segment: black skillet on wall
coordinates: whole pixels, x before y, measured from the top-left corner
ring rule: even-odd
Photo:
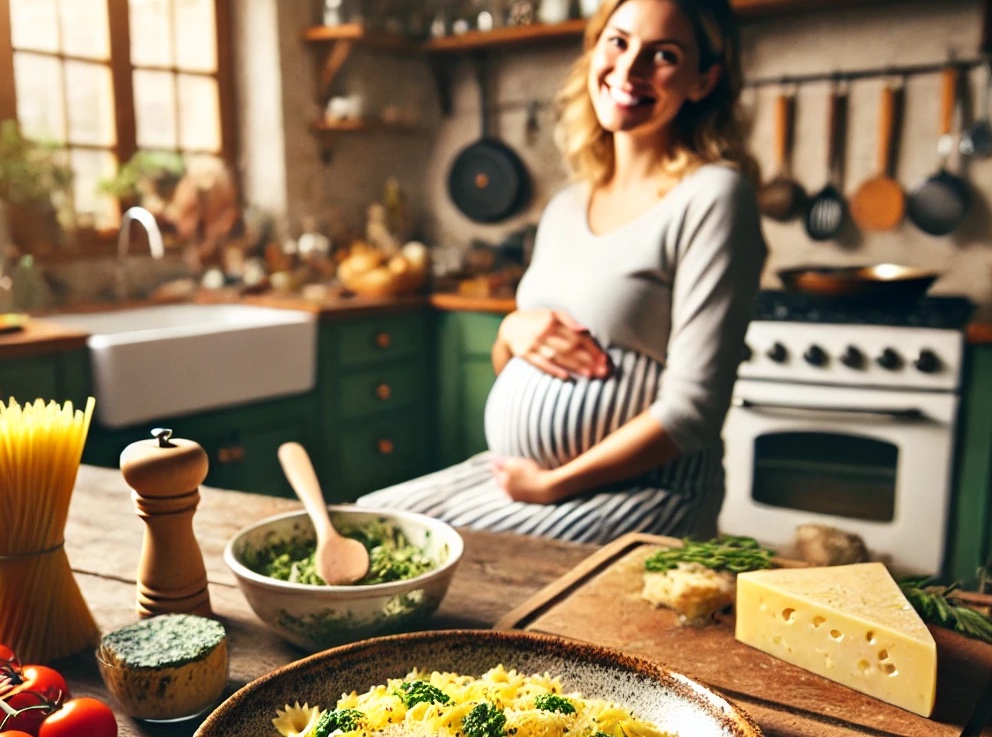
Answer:
[[[499,222],[519,212],[528,203],[531,192],[531,183],[529,173],[523,161],[510,147],[489,133],[487,106],[488,99],[486,73],[483,61],[476,59],[482,124],[482,136],[457,154],[449,171],[448,182],[449,196],[461,212],[473,221],[484,223]]]

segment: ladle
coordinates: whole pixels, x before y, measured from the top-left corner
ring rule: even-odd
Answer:
[[[329,585],[351,584],[359,580],[367,573],[369,566],[368,552],[361,542],[341,535],[334,527],[314,469],[305,448],[297,442],[286,442],[279,447],[277,455],[287,478],[298,497],[302,501],[314,527],[317,541],[315,559],[316,572]]]

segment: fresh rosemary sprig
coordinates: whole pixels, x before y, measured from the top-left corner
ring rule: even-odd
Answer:
[[[963,603],[955,594],[961,585],[957,582],[946,586],[929,584],[930,579],[924,578],[903,580],[899,585],[904,594],[924,621],[951,629],[966,636],[992,644],[992,620]]]
[[[734,573],[770,568],[774,551],[763,548],[752,538],[746,537],[724,535],[705,542],[685,540],[682,548],[661,548],[650,555],[645,561],[645,569],[649,571],[662,572],[676,568],[679,562],[694,562],[715,570],[724,570]]]

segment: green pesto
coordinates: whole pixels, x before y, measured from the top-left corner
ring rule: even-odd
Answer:
[[[507,719],[504,713],[497,706],[484,702],[474,707],[462,720],[462,732],[468,737],[505,737],[505,726]]]
[[[348,525],[336,521],[336,525],[341,534],[360,541],[369,552],[370,562],[369,572],[354,585],[369,585],[413,578],[437,567],[438,562],[429,556],[424,547],[413,545],[398,526],[388,520],[380,518],[367,521],[359,525]],[[310,585],[324,585],[325,581],[316,573],[315,558],[315,540],[303,537],[286,540],[275,540],[256,550],[244,550],[244,564],[255,572],[275,579]]]
[[[115,653],[122,663],[133,668],[157,668],[176,667],[199,659],[221,643],[226,634],[223,625],[214,620],[190,614],[166,614],[139,621],[104,635],[102,639],[102,647]]]

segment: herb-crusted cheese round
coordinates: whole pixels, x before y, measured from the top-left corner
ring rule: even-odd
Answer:
[[[129,714],[137,718],[162,721],[178,719],[198,714],[219,698],[227,682],[228,668],[227,636],[223,626],[215,620],[189,614],[165,614],[133,623],[103,636],[98,655],[99,667],[109,690],[115,695]]]

